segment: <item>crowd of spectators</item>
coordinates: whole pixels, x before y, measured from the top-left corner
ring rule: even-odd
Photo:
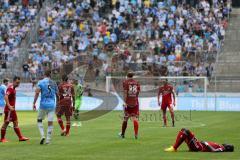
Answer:
[[[101,68],[95,68],[95,75],[117,74],[128,70],[141,71],[146,71],[146,74],[160,76],[206,76],[210,77],[213,69],[213,65],[217,51],[221,48],[222,43],[228,23],[228,17],[231,10],[231,0],[213,0],[211,6],[208,0],[200,0],[195,4],[190,5],[186,1],[182,0],[112,0],[110,7],[102,0],[67,0],[65,1],[56,1],[53,8],[48,8],[47,16],[40,18],[39,40],[36,44],[32,44],[31,53],[27,63],[29,68],[26,72],[35,73],[31,75],[41,75],[45,67],[51,67],[56,71],[61,66],[74,60],[81,61],[81,56],[87,55],[93,58],[87,63],[92,66],[95,59],[101,61]]]
[[[37,5],[34,0],[25,1],[13,0],[4,0],[0,1],[0,59],[0,63],[2,66],[2,68],[6,68],[7,66],[6,64],[14,58],[12,57],[16,57],[20,56],[18,50],[18,48],[30,29],[37,14],[38,10]]]

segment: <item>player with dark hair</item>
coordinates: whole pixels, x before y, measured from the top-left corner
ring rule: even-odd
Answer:
[[[20,77],[15,76],[13,79],[13,84],[9,85],[6,91],[5,100],[6,104],[4,110],[4,114],[5,114],[4,118],[4,122],[1,129],[1,142],[6,143],[4,142],[8,142],[5,137],[6,131],[7,128],[10,122],[14,122],[13,123],[14,130],[17,135],[19,139],[19,141],[26,141],[30,139],[23,136],[22,135],[20,129],[18,125],[18,119],[17,114],[15,109],[16,95],[16,90],[15,90],[20,84]]]
[[[127,127],[128,120],[130,117],[132,121],[134,126],[135,139],[139,138],[138,137],[138,132],[139,124],[138,120],[139,114],[139,105],[138,98],[140,91],[140,86],[139,82],[133,79],[134,74],[131,72],[130,71],[127,75],[127,79],[123,82],[123,90],[124,90],[123,94],[124,102],[124,118],[122,124],[122,132],[118,135],[122,138],[125,138],[125,131]]]
[[[185,141],[186,144],[188,145],[189,151],[200,152],[233,152],[234,150],[234,146],[230,144],[218,144],[214,142],[199,141],[191,131],[187,129],[183,128],[179,131],[179,132],[177,136],[175,144],[169,148],[165,149],[166,152],[176,152],[180,145]]]
[[[161,109],[163,114],[163,117],[164,125],[162,126],[166,127],[167,125],[167,120],[166,115],[167,107],[169,110],[171,115],[172,123],[173,128],[175,125],[174,115],[174,111],[173,109],[175,105],[175,93],[173,89],[172,85],[169,84],[167,79],[165,80],[164,81],[164,85],[159,88],[158,97],[158,103],[160,107],[161,105]],[[160,103],[160,96],[162,96],[162,103]]]
[[[49,70],[48,69],[45,73],[45,78],[39,81],[37,85],[37,87],[35,93],[33,105],[33,109],[35,112],[36,108],[36,103],[40,93],[41,93],[40,108],[39,106],[37,121],[38,126],[41,136],[40,145],[44,144],[45,138],[44,130],[43,121],[47,115],[48,121],[48,126],[47,133],[46,144],[50,144],[52,132],[53,132],[53,123],[55,110],[56,104],[56,97],[58,102],[58,89],[56,83],[52,80],[51,79],[51,71]]]
[[[72,114],[73,109],[75,101],[75,97],[74,88],[72,84],[68,82],[68,78],[67,75],[63,75],[62,78],[62,83],[60,83],[58,87],[59,93],[59,100],[57,104],[56,113],[58,119],[58,123],[60,126],[62,131],[61,135],[64,136],[69,136],[70,129],[71,125],[71,121],[70,121]],[[66,131],[65,129],[62,118],[61,119],[62,115],[65,115],[66,119]]]

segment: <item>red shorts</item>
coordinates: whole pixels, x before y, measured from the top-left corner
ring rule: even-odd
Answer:
[[[171,102],[162,102],[161,107],[162,110],[166,110],[168,107],[169,109],[173,107],[173,103]]]
[[[139,115],[139,105],[138,105],[134,107],[132,107],[128,106],[124,109],[125,117],[138,117]]]
[[[16,111],[15,110],[13,111],[5,111],[4,114],[4,121],[11,122],[18,121],[18,119]]]
[[[66,116],[72,116],[73,111],[72,113],[72,107],[67,106],[69,107],[64,106],[60,106],[56,108],[56,114],[59,116],[65,115]]]

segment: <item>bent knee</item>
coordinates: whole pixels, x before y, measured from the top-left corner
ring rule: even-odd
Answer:
[[[190,135],[190,130],[185,128],[182,128],[181,130],[184,134],[189,135]]]

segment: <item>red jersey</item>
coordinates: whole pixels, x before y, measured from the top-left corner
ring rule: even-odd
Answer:
[[[16,95],[16,91],[14,87],[12,86],[14,85],[9,85],[6,91],[6,95],[8,96],[9,104],[14,107],[15,110]],[[7,105],[6,105],[4,110],[5,112],[9,111],[9,109]]]
[[[190,131],[188,135],[185,140],[185,141],[187,144],[190,150],[193,151],[210,152],[221,152],[225,150],[223,149],[225,149],[223,145],[218,144],[214,142],[211,142],[199,141],[191,131]]]
[[[223,152],[225,148],[224,147],[223,145],[218,144],[214,142],[201,142],[202,146],[202,152]]]
[[[163,95],[162,96],[162,103],[172,103],[173,101],[172,93],[173,91],[173,87],[171,85],[167,84],[168,85],[164,85],[159,88],[159,94]]]
[[[123,82],[123,87],[124,91],[127,91],[127,95],[125,96],[127,96],[126,100],[126,104],[129,106],[135,107],[136,106],[139,104],[138,101],[138,96],[140,92],[140,85],[136,80],[132,79],[128,79]]]
[[[65,83],[61,83],[58,87],[59,91],[59,105],[62,106],[72,106],[73,98],[74,95],[75,97],[74,89],[73,85],[67,82],[63,82]]]

